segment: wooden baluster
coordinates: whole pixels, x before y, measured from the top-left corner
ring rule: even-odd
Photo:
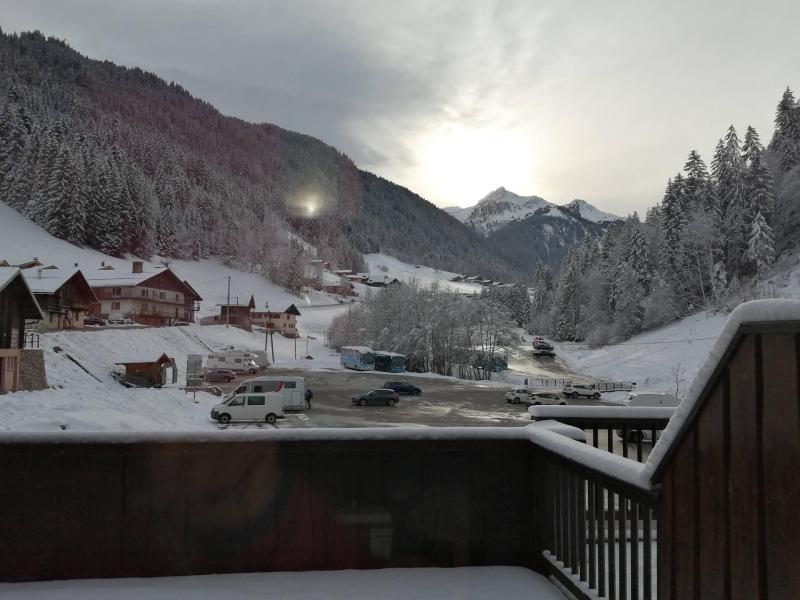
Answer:
[[[606,585],[606,559],[605,518],[605,503],[606,489],[596,483],[595,488],[596,501],[595,508],[598,512],[597,516],[598,536],[598,592],[600,596],[605,595]]]
[[[616,494],[608,490],[608,507],[607,511],[609,548],[608,556],[609,562],[608,585],[609,592],[608,596],[611,600],[618,598],[617,591],[617,572],[616,565],[617,553],[616,532],[615,521],[617,512],[615,506]]]
[[[627,499],[620,494],[619,499],[619,520],[618,524],[619,530],[619,562],[618,566],[619,578],[619,597],[622,600],[627,600],[628,596],[627,581],[628,565],[627,554]]]
[[[631,523],[631,598],[637,599],[640,598],[639,593],[639,572],[640,568],[639,561],[639,549],[638,530],[639,508],[637,502],[632,501],[630,517]]]
[[[643,578],[643,596],[644,600],[652,600],[652,532],[651,509],[645,506],[643,517],[643,561],[644,565]]]
[[[588,509],[588,548],[589,552],[588,575],[588,580],[590,588],[595,589],[597,584],[596,578],[597,566],[597,558],[596,519],[597,501],[595,484],[591,482],[587,482],[587,490],[588,500],[587,505]]]
[[[581,581],[587,581],[587,569],[588,565],[587,556],[587,530],[586,507],[587,503],[586,492],[586,483],[583,478],[575,476],[576,488],[576,501],[577,520],[576,541],[578,545],[579,571],[579,576]]]
[[[623,452],[623,457],[628,458],[628,432],[627,428],[623,428],[622,430]]]

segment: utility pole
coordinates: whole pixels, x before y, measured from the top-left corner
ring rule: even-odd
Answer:
[[[306,356],[310,355],[309,354],[309,335],[307,332],[306,341]]]
[[[294,340],[294,358],[296,361],[297,357],[297,338],[295,335]]]
[[[225,308],[226,316],[226,327],[230,326],[229,325],[230,298],[231,276],[227,276],[227,303]]]

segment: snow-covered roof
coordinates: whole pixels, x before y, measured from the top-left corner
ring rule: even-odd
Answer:
[[[83,271],[84,275],[89,283],[93,287],[130,286],[135,286],[169,270],[165,268],[153,271],[138,273],[124,272],[116,270]]]
[[[0,267],[0,291],[2,291],[16,276],[21,271],[16,267]]]
[[[374,351],[376,355],[378,355],[390,357],[405,357],[405,355],[403,354],[387,351],[378,350]]]
[[[699,370],[685,398],[678,407],[667,427],[663,432],[644,466],[644,475],[648,480],[652,479],[668,454],[670,447],[675,444],[690,416],[694,414],[695,407],[702,399],[707,386],[713,383],[711,379],[729,347],[736,336],[741,325],[745,323],[759,323],[800,321],[800,300],[771,299],[752,301],[739,305],[729,316],[724,327]]]
[[[354,350],[361,353],[372,353],[373,351],[370,347],[362,346],[346,346],[341,348],[343,349],[341,350]]]
[[[55,293],[59,289],[76,274],[81,271],[78,269],[73,268],[68,270],[57,269],[53,270],[35,270],[23,271],[23,274],[29,286],[34,293],[47,294]]]
[[[152,363],[160,362],[163,357],[168,360],[172,360],[163,352],[161,353],[142,353],[126,355],[115,360],[114,364]]]
[[[20,269],[16,267],[0,267],[0,292],[8,286],[11,282],[15,280],[18,275],[30,294],[31,304],[35,307],[35,311],[25,315],[25,318],[38,319],[44,319],[43,314],[35,297]]]
[[[341,277],[326,271],[322,273],[322,283],[329,285],[337,285],[341,283]]]

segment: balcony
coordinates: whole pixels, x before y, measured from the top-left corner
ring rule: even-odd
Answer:
[[[231,431],[184,434],[70,433],[35,436],[7,433],[0,435],[0,520],[15,535],[0,537],[0,581],[133,577],[226,573],[428,567],[493,566],[519,567],[555,578],[578,598],[796,598],[800,576],[795,564],[800,548],[800,528],[795,514],[800,501],[800,302],[773,312],[774,322],[747,321],[758,313],[736,312],[677,414],[643,463],[601,448],[621,424],[633,430],[657,429],[661,423],[622,408],[612,422],[602,416],[580,416],[580,429],[551,421],[520,428],[463,428]]]

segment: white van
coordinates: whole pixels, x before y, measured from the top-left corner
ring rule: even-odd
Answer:
[[[234,390],[232,394],[255,393],[263,393],[275,397],[281,398],[283,409],[288,410],[304,410],[307,406],[306,395],[307,389],[304,377],[273,375],[275,376],[261,376],[245,380]]]
[[[226,424],[232,421],[256,421],[274,424],[276,420],[284,418],[282,398],[268,394],[249,394],[235,394],[224,402],[215,406],[210,413],[211,418]]]
[[[231,351],[229,352],[222,352],[209,354],[207,358],[206,367],[208,370],[217,369],[226,369],[241,372],[248,372],[252,374],[256,374],[260,368],[256,361],[258,357],[255,353],[239,351]]]

